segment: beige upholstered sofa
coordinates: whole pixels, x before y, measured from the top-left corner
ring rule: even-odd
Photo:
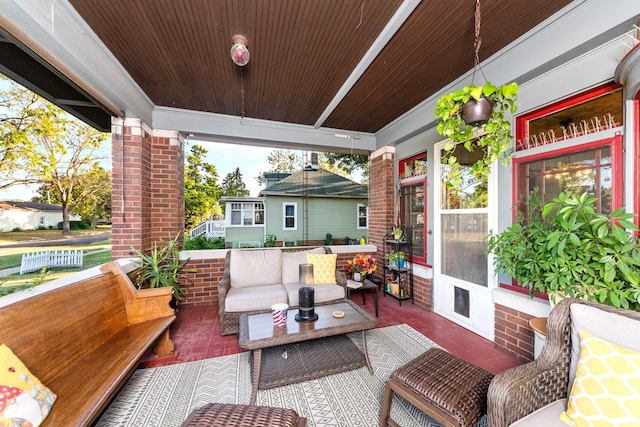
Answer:
[[[228,251],[226,255],[224,276],[219,285],[219,315],[222,336],[239,333],[239,316],[245,312],[262,312],[269,311],[272,305],[278,303],[286,303],[293,307],[298,307],[298,289],[305,285],[299,283],[299,264],[307,263],[307,254],[331,254],[330,249],[325,247],[310,248],[306,247],[288,248],[242,249]],[[336,284],[314,283],[314,300],[317,305],[346,299],[346,278],[345,273],[335,270]]]
[[[539,357],[534,361],[511,369],[497,375],[490,384],[488,395],[488,422],[491,427],[511,426],[516,427],[535,426],[554,427],[567,426],[558,416],[566,410],[581,353],[581,342],[580,331],[586,331],[601,339],[640,353],[640,312],[619,309],[593,302],[575,299],[565,299],[554,307],[548,319],[545,345]],[[606,357],[600,356],[596,363],[600,364]],[[615,421],[612,425],[618,425]]]

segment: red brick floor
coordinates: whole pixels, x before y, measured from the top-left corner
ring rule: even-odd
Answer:
[[[378,327],[383,327],[406,323],[448,351],[460,357],[496,373],[524,363],[515,357],[495,348],[493,343],[437,314],[405,301],[400,306],[397,300],[381,294],[379,298],[379,308]],[[239,353],[247,350],[239,348],[237,335],[221,336],[217,306],[200,306],[198,307],[184,307],[179,310],[176,320],[171,328],[171,336],[176,348],[177,360],[168,363],[187,362]],[[367,299],[367,305],[363,307],[371,314],[375,315],[375,299],[372,292]],[[167,363],[149,357],[143,366],[154,366]],[[351,295],[351,299],[362,306],[362,294],[357,292]]]

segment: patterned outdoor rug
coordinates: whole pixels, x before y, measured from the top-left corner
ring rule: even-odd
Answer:
[[[405,364],[428,349],[437,345],[406,324],[367,331],[367,346],[374,373],[370,374],[366,366],[357,369],[323,377],[314,380],[258,391],[256,405],[293,408],[302,416],[307,417],[307,427],[347,427],[356,426],[369,427],[378,426],[385,382],[393,370]],[[248,403],[251,392],[249,352],[239,354],[163,367],[137,370],[123,388],[96,425],[100,427],[114,426],[159,427],[179,426],[192,410],[209,402],[232,403]],[[418,427],[439,425],[407,402],[396,397],[392,409],[392,416],[402,427]],[[348,335],[359,348],[362,344],[361,332]],[[485,416],[477,426],[486,426]]]

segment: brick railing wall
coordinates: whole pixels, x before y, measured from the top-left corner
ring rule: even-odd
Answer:
[[[534,354],[534,334],[529,325],[529,320],[535,316],[520,312],[502,305],[495,304],[495,347],[503,350],[514,355],[522,360],[529,361],[533,360]]]

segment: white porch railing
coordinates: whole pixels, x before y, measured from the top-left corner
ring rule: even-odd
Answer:
[[[28,273],[39,270],[46,266],[49,268],[62,267],[83,267],[83,250],[57,250],[55,251],[46,251],[23,254],[21,263],[20,274]]]
[[[195,227],[191,230],[190,234],[192,238],[203,235],[208,238],[225,237],[225,232],[224,221],[206,221]]]

